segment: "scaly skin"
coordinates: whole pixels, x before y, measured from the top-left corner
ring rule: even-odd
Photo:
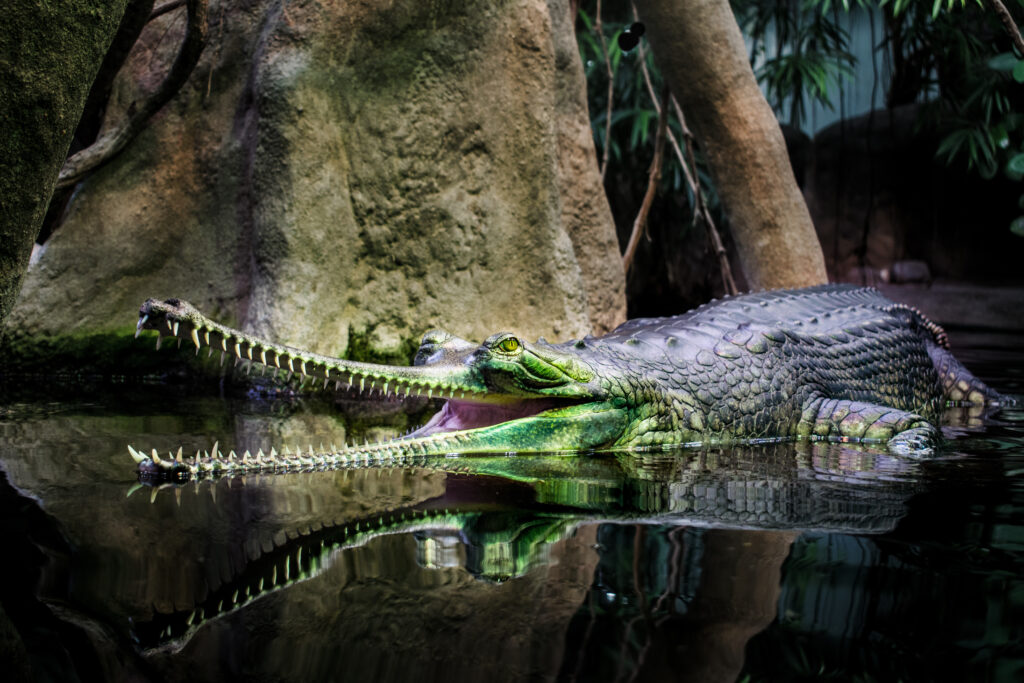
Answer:
[[[397,394],[449,398],[441,412],[410,437],[323,453],[218,457],[214,454],[164,460],[130,449],[141,470],[181,478],[212,474],[387,464],[447,453],[574,452],[807,438],[886,444],[892,452],[917,456],[931,454],[941,437],[935,425],[946,401],[992,403],[999,397],[973,376],[944,349],[945,333],[915,310],[886,299],[875,290],[843,285],[750,294],[713,302],[681,316],[629,321],[608,335],[556,344],[529,343],[509,333],[495,334],[479,346],[438,330],[427,332],[412,367],[386,366],[331,358],[275,344],[211,322],[186,302],[149,300],[142,306],[137,330],[150,329],[192,341],[198,351],[204,346],[320,384]]]

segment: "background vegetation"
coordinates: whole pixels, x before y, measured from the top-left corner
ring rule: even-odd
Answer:
[[[796,131],[805,128],[812,105],[834,108],[857,65],[848,18],[851,11],[868,17],[856,26],[871,33],[870,41],[882,57],[871,87],[886,110],[912,104],[919,105],[915,137],[934,142],[934,155],[940,162],[987,180],[1020,182],[1024,175],[1024,58],[1014,47],[1012,35],[991,5],[974,0],[880,0],[731,0],[734,12],[747,40],[751,64],[771,106],[784,126]],[[658,115],[654,94],[660,92],[663,83],[655,58],[643,43],[625,52],[618,41],[636,18],[630,3],[589,0],[580,4],[577,35],[588,84],[593,132],[600,158],[607,158],[606,185],[622,238],[639,204],[637,184],[642,186],[652,156]],[[700,200],[687,185],[680,158],[668,151],[660,181],[659,200],[651,215],[673,223],[674,238],[684,239],[701,220]],[[690,146],[703,199],[717,224],[722,218],[716,195],[705,170],[699,148]],[[1007,224],[984,226],[991,230],[1010,230],[1024,238],[1024,214]],[[686,139],[686,131],[672,109],[667,126],[681,140]],[[1024,2],[1013,0],[1007,9],[1018,25],[1024,17]],[[1024,194],[1005,197],[1024,213]],[[706,280],[705,288],[715,289],[713,279]],[[612,106],[608,106],[610,70]]]

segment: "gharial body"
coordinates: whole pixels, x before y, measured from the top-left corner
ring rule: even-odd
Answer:
[[[427,332],[412,367],[379,365],[331,358],[272,343],[211,322],[186,302],[149,300],[141,307],[138,330],[152,329],[216,349],[328,385],[397,394],[448,398],[442,409],[425,426],[403,438],[319,453],[219,457],[215,454],[165,459],[130,449],[141,470],[181,479],[212,473],[240,473],[409,461],[418,457],[459,453],[537,452],[672,447],[705,443],[817,438],[885,444],[893,452],[922,456],[933,452],[942,437],[936,425],[946,402],[996,403],[1000,397],[971,374],[947,351],[944,331],[913,308],[890,301],[873,289],[840,284],[758,293],[717,300],[680,316],[629,321],[607,335],[555,344],[527,342],[510,333],[499,333],[476,345],[439,330]]]

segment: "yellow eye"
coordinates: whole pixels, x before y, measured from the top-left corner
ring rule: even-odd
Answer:
[[[513,337],[508,337],[510,338],[503,339],[498,345],[501,351],[511,354],[515,353],[519,350],[520,346],[519,340]]]

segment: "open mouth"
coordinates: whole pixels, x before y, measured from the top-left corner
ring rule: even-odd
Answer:
[[[528,399],[501,404],[479,403],[454,399],[446,401],[441,410],[432,417],[427,423],[404,437],[407,439],[423,437],[441,433],[460,431],[493,426],[518,419],[536,416],[548,410],[573,404],[579,402],[565,399]]]

